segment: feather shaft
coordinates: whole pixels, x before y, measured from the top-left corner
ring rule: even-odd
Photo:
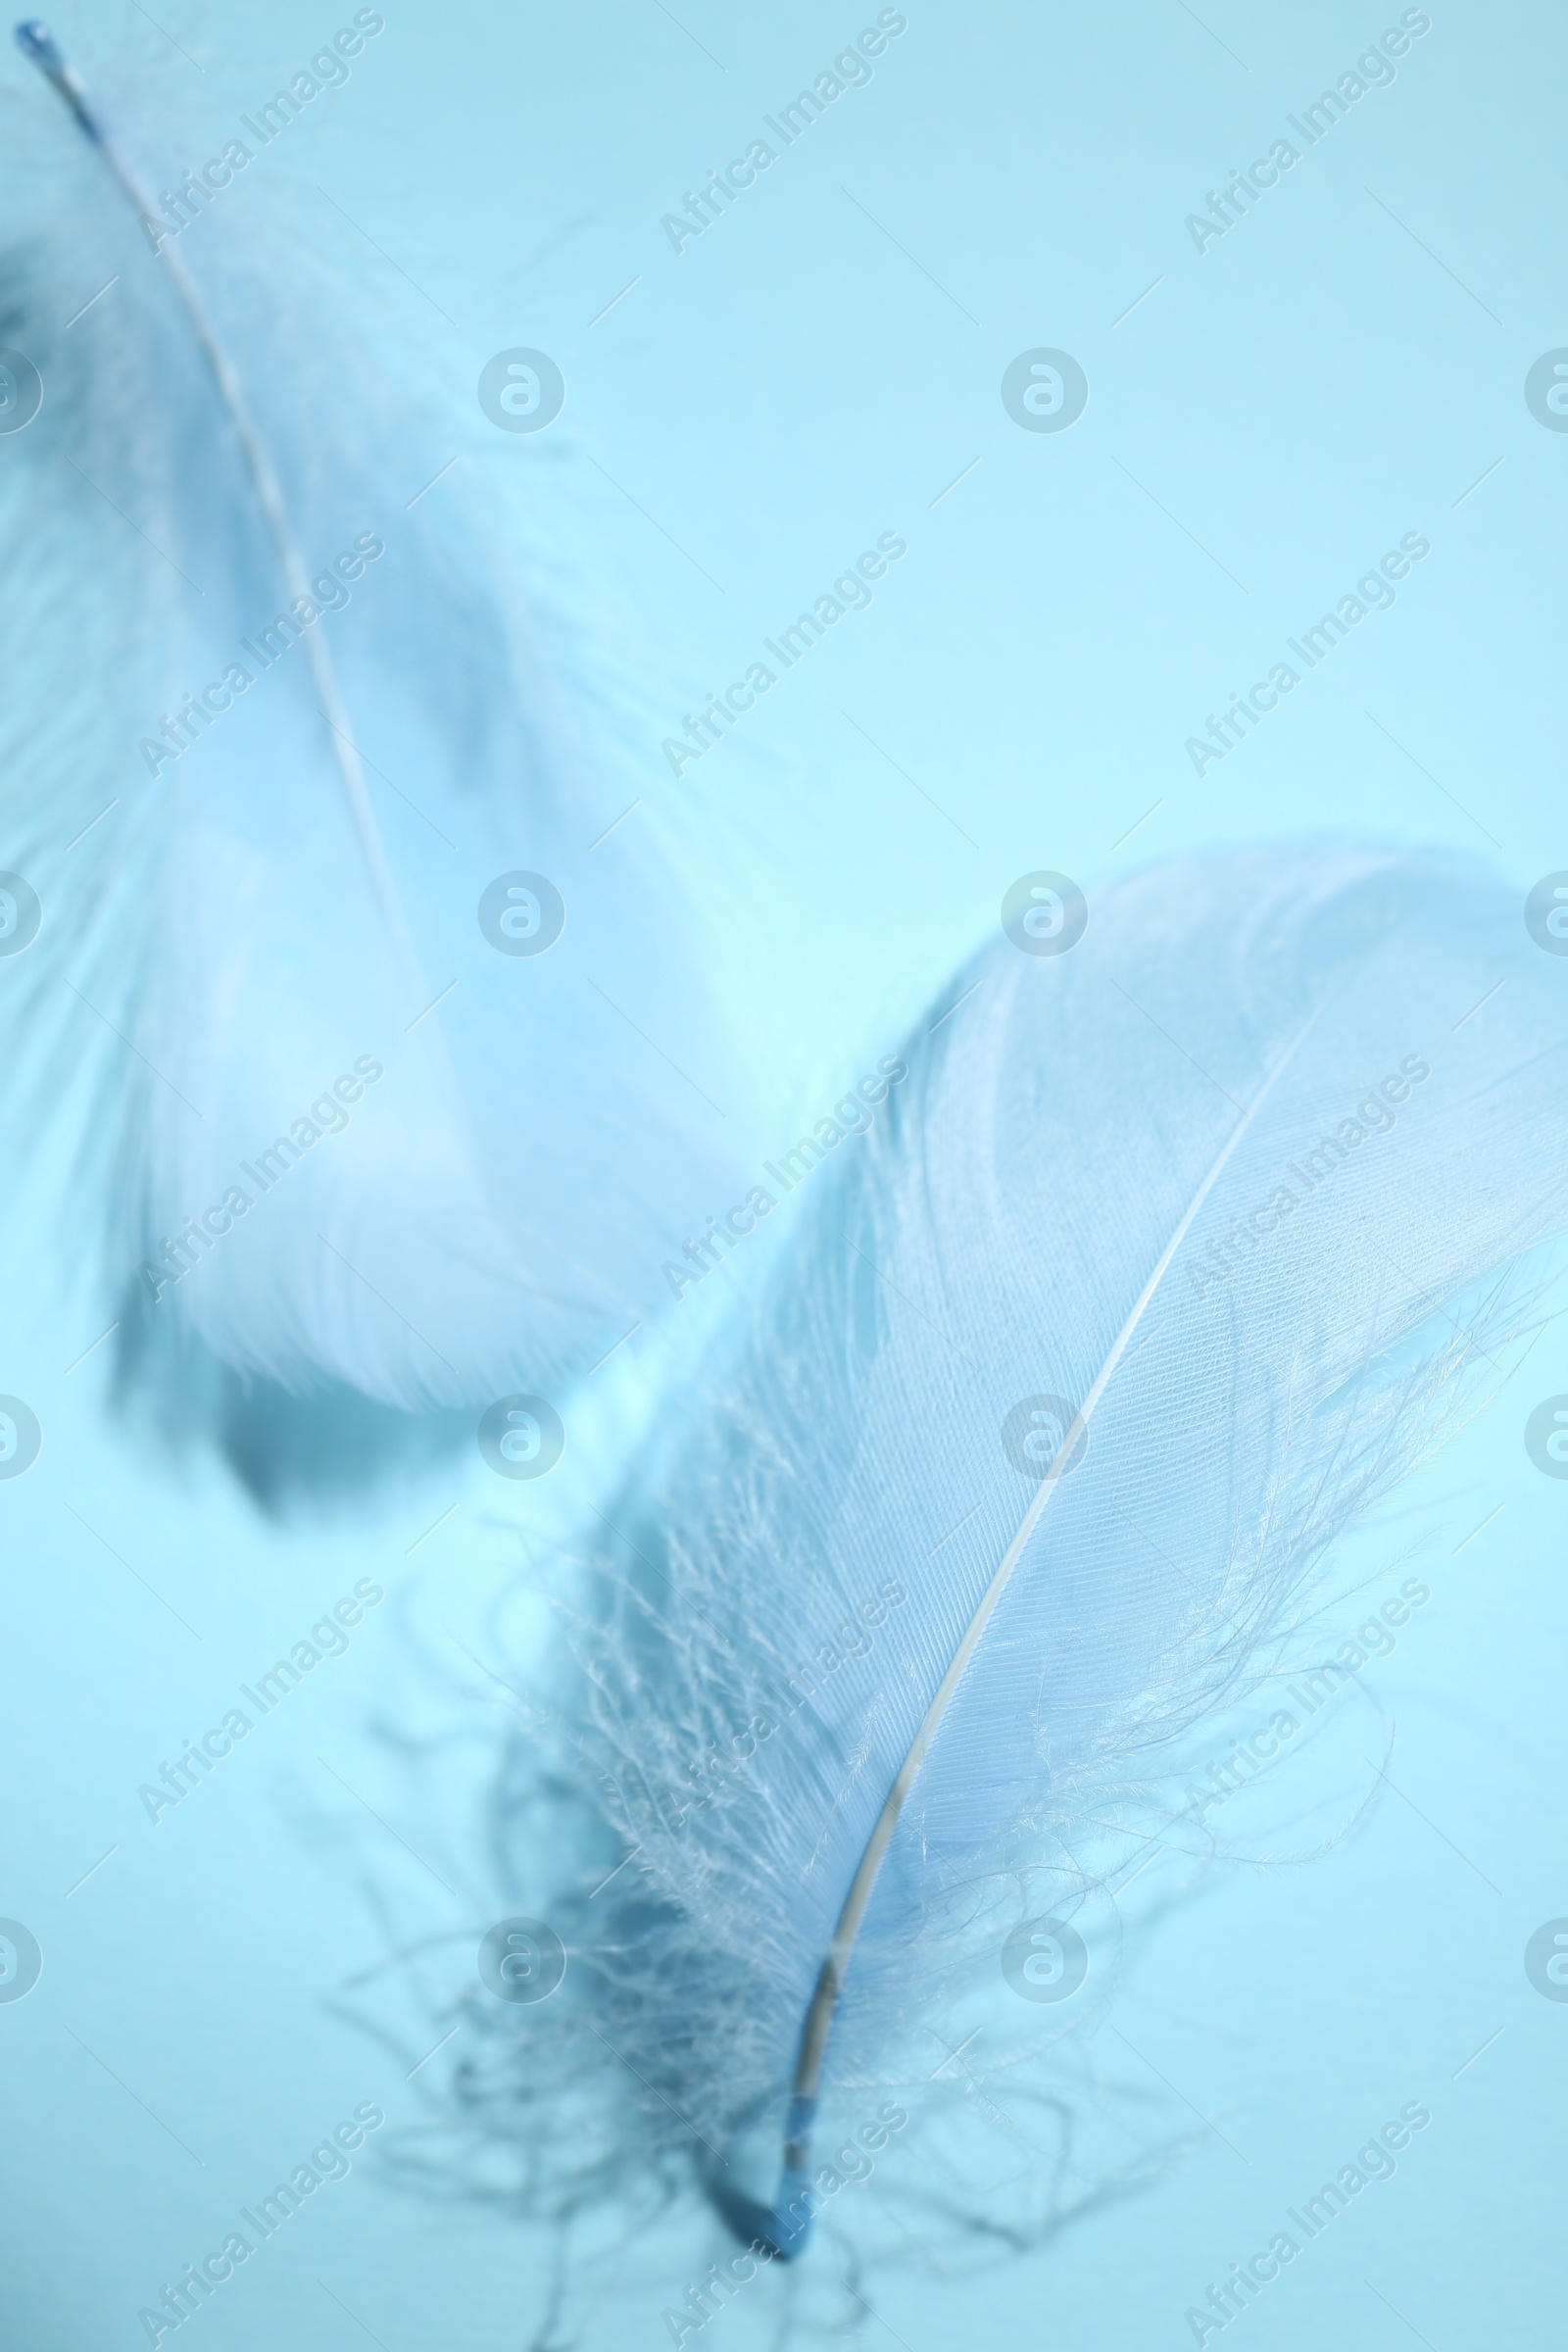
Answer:
[[[901,1813],[964,1671],[1060,1479],[1089,1429],[1093,1413],[1152,1298],[1220,1175],[1316,1019],[1314,1013],[1275,1064],[1227,1138],[1169,1239],[1078,1410],[962,1636],[892,1785],[856,1870],[805,2021],[794,2077],[780,2194],[769,2224],[778,2225],[776,2251],[786,2258],[804,2244],[810,2224],[792,2230],[783,2218],[809,2157],[809,2135],[832,2021],[858,1933]]]
[[[276,472],[252,416],[236,368],[217,332],[179,254],[160,241],[154,247],[170,275],[234,430],[291,599],[310,599],[310,586]],[[423,981],[373,813],[332,661],[322,635],[313,630],[305,636],[306,654],[358,839],[388,932],[416,1001],[420,1001]],[[136,172],[92,106],[81,80],[42,23],[30,20],[17,26],[17,41],[59,92],[143,225],[152,218],[153,202]]]

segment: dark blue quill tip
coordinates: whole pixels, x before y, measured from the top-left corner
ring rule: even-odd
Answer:
[[[66,70],[64,58],[52,34],[44,24],[37,20],[25,20],[16,24],[15,37],[19,48],[38,66],[59,86],[63,85]]]
[[[812,2212],[809,2180],[806,2171],[785,2167],[774,2205],[769,2206],[731,2187],[710,2175],[705,2183],[708,2195],[719,2217],[742,2243],[769,2259],[792,2261],[804,2253],[810,2234]]]
[[[815,2096],[796,2093],[788,2110],[780,2183],[772,2206],[763,2205],[710,2172],[704,2184],[717,2213],[744,2242],[772,2259],[791,2261],[803,2253],[809,2237],[815,2203],[822,2201],[808,2179],[809,2143],[819,2102]]]
[[[60,93],[84,130],[95,140],[100,136],[99,127],[86,104],[85,95],[78,77],[67,62],[49,28],[40,20],[24,20],[16,25],[15,36],[19,49],[36,65]]]

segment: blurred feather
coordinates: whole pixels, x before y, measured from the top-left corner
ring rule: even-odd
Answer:
[[[1568,1224],[1568,1007],[1562,968],[1531,948],[1514,898],[1471,868],[1331,846],[1218,856],[1156,868],[1105,892],[1070,954],[1033,956],[1001,937],[938,1001],[961,1010],[917,1032],[873,1134],[842,1144],[776,1287],[612,1516],[625,1539],[579,1629],[581,1709],[560,1749],[575,1755],[580,1863],[547,1912],[573,1954],[564,1993],[545,2011],[485,2012],[501,2062],[464,2068],[460,2088],[480,2129],[527,2135],[534,2165],[662,2179],[687,2158],[737,2233],[794,2255],[837,2177],[810,2145],[862,2124],[892,2087],[930,2076],[931,2042],[961,1995],[1002,1990],[1001,1943],[1026,1916],[1070,1913],[1093,1886],[1097,1824],[1156,1778],[1177,1735],[1258,1675],[1328,1546],[1473,1409],[1540,1307],[1542,1268],[1518,1263]],[[546,1838],[535,1815],[520,1870],[538,1907]],[[1002,1996],[1015,2043],[1041,2015]],[[590,2079],[614,2121],[591,2120]]]
[[[46,397],[36,421],[1,444],[16,590],[3,866],[25,874],[45,906],[39,949],[4,974],[32,993],[37,1079],[95,1057],[101,1070],[82,1185],[106,1197],[105,1316],[118,1315],[122,1385],[155,1396],[175,1425],[212,1417],[259,1489],[286,1473],[348,1476],[511,1390],[563,1390],[668,1295],[658,1269],[717,1183],[714,1013],[680,918],[681,888],[639,821],[608,832],[624,806],[613,716],[582,644],[528,603],[444,435],[359,335],[354,293],[286,240],[258,190],[154,250],[93,145],[99,116],[52,64],[40,30],[30,44],[90,133],[82,140],[35,85],[24,126],[37,230],[6,260],[4,337],[41,369]],[[564,929],[544,954],[504,953],[477,913],[486,886],[518,873],[545,875],[564,905]],[[134,204],[153,205],[113,138],[107,150]],[[77,312],[95,268],[109,286]]]

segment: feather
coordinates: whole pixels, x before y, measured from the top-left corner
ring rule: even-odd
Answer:
[[[612,1514],[625,1539],[577,1638],[586,1672],[573,1740],[581,1803],[601,1826],[583,1872],[620,1876],[549,1913],[571,1950],[577,2041],[560,2019],[516,2043],[506,2095],[523,2100],[555,2062],[580,2100],[584,2051],[600,2041],[627,2143],[656,2168],[683,2146],[740,2237],[796,2256],[825,2184],[812,2171],[812,2120],[853,2127],[885,2086],[915,2078],[908,2033],[972,1986],[999,1985],[1003,1936],[1020,1923],[1023,1873],[1052,1914],[1082,1900],[1094,1823],[1157,1771],[1175,1737],[1254,1675],[1330,1544],[1470,1411],[1540,1298],[1543,1247],[1568,1223],[1568,1006],[1561,968],[1530,946],[1514,897],[1469,866],[1328,844],[1200,858],[1152,869],[1094,898],[1086,933],[1063,954],[1023,952],[1005,935],[981,953],[904,1050],[907,1071],[868,1135],[842,1146],[779,1280],[690,1404],[689,1422]]]
[[[281,1446],[324,1430],[327,1453],[406,1436],[412,1416],[465,1415],[510,1391],[561,1392],[668,1295],[659,1270],[726,1166],[710,1072],[714,1011],[678,919],[680,890],[636,823],[602,836],[617,812],[610,726],[585,747],[557,672],[573,659],[563,627],[541,634],[492,535],[466,509],[459,477],[424,493],[446,455],[416,404],[388,400],[342,288],[246,250],[259,199],[224,216],[224,264],[177,237],[44,27],[18,31],[87,135],[41,174],[53,215],[24,261],[11,264],[8,343],[34,355],[48,393],[35,424],[5,446],[16,543],[30,551],[24,659],[36,703],[11,715],[27,763],[6,814],[7,867],[28,872],[45,907],[39,985],[76,1061],[89,1031],[110,1055],[93,1130],[111,1143],[105,1309],[119,1317],[122,1377],[190,1414],[215,1382],[252,1431],[270,1419]],[[63,329],[84,251],[103,258],[114,287]],[[102,588],[104,533],[120,536]]]

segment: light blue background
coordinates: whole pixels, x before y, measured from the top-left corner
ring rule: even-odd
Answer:
[[[1203,843],[1340,828],[1485,853],[1520,888],[1566,864],[1560,670],[1567,444],[1526,413],[1525,369],[1567,336],[1561,121],[1568,35],[1545,6],[1434,7],[1430,33],[1230,234],[1199,255],[1183,217],[1275,138],[1400,12],[1151,0],[1121,8],[911,5],[907,32],[715,226],[676,257],[659,220],[876,15],[811,2],[784,11],[614,5],[388,7],[386,34],[226,200],[283,207],[381,307],[384,369],[435,384],[430,472],[455,450],[625,670],[646,822],[685,867],[747,1057],[735,1130],[754,1161],[896,1040],[988,928],[1017,872],[1050,865],[1095,886],[1139,860]],[[52,1127],[13,1118],[0,1387],[30,1399],[47,1433],[39,1464],[0,1494],[6,1815],[0,1903],[41,1938],[44,1979],[1,2018],[5,2343],[24,2352],[142,2342],[134,2314],[363,2099],[419,2123],[418,2004],[387,1994],[385,2044],[344,2020],[345,1988],[399,1937],[431,1937],[430,1999],[449,1998],[489,1917],[477,1812],[502,1711],[452,1637],[495,1662],[541,1628],[517,1539],[544,1572],[710,1311],[688,1302],[578,1405],[569,1459],[548,1488],[502,1490],[475,1461],[334,1523],[264,1524],[214,1467],[175,1475],[112,1421],[104,1352],[66,1374],[105,1320],[88,1272],[94,1208],[66,1190],[70,1091]],[[1544,2344],[1560,2330],[1565,2006],[1538,1998],[1521,1967],[1526,1936],[1568,1906],[1561,1833],[1565,1487],[1533,1470],[1520,1438],[1529,1406],[1568,1384],[1568,1341],[1555,1325],[1492,1410],[1410,1490],[1343,1574],[1422,1573],[1434,1598],[1365,1683],[1396,1729],[1393,1782],[1357,1834],[1310,1868],[1217,1867],[1157,1922],[1136,1923],[1192,1875],[1168,1860],[1138,1882],[1118,1990],[1088,2054],[1152,2136],[1198,2132],[1168,2180],[1024,2260],[947,2279],[909,2255],[861,2278],[858,2341],[1051,2343],[1102,2352],[1192,2342],[1181,2315],[1407,2100],[1431,2106],[1431,2130],[1240,2322],[1256,2347]],[[377,2176],[375,2143],[193,2322],[211,2348],[524,2344],[543,2305],[545,2249],[502,2214],[398,2195]],[[296,6],[207,11],[169,3],[160,17],[201,74],[133,8],[73,8],[58,26],[95,88],[129,114],[153,175],[198,160],[353,12]],[[134,1789],[362,1576],[389,1599],[190,1801],[152,1827]],[[658,743],[887,529],[910,552],[724,745],[674,781]],[[1183,743],[1410,529],[1433,553],[1248,743],[1199,781]],[[719,2248],[699,2221],[597,2267],[586,2343],[667,2343],[659,2314]],[[544,347],[566,374],[566,414],[538,441],[489,433],[472,387],[495,350]],[[1065,347],[1089,372],[1089,411],[1062,435],[1020,432],[999,401],[1003,368],[1032,345]],[[772,2279],[714,2324],[734,2346],[770,2337]],[[6,120],[55,103],[16,58],[0,66]],[[313,193],[318,183],[397,261],[393,269]]]

